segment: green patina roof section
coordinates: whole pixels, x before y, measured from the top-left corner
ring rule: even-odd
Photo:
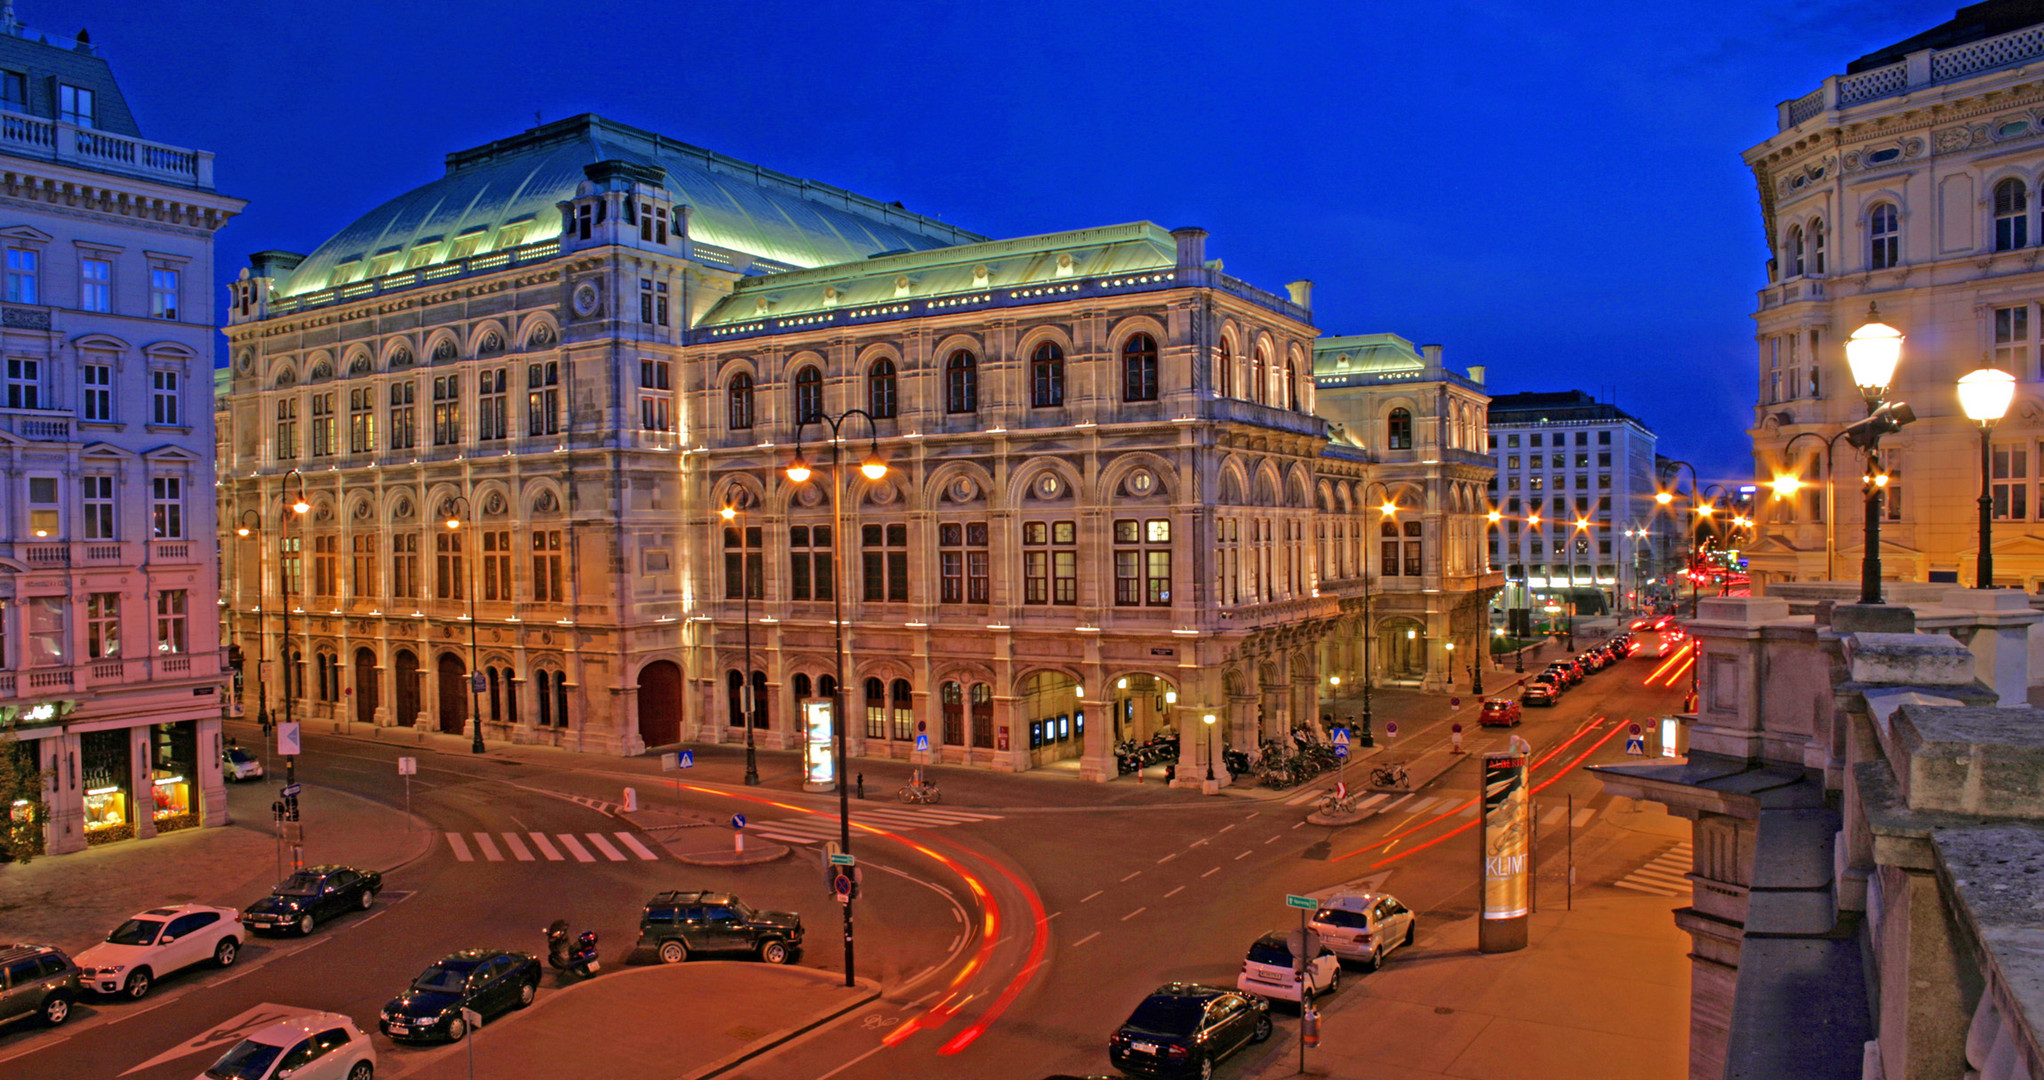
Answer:
[[[1173,268],[1176,264],[1176,243],[1168,231],[1151,222],[1138,222],[1020,238],[974,243],[746,279],[697,324],[698,328],[748,322],[764,316],[777,319],[801,314],[978,293]],[[909,279],[906,295],[899,291],[901,278]],[[758,306],[762,298],[770,305],[763,313]]]
[[[860,259],[884,251],[916,251],[978,241],[985,237],[842,189],[783,174],[587,113],[529,130],[517,136],[447,155],[447,175],[378,206],[321,244],[281,283],[278,294],[287,297],[328,288],[338,265],[370,262],[380,253],[398,254],[392,269],[451,261],[457,240],[476,238],[470,256],[507,246],[550,239],[560,233],[559,202],[572,198],[585,177],[583,166],[599,161],[620,160],[664,168],[674,203],[691,207],[690,238],[787,266],[814,267]],[[414,248],[434,248],[422,263],[414,261]],[[502,226],[523,224],[516,237],[506,236]]]
[[[1425,370],[1425,360],[1413,343],[1394,334],[1380,333],[1319,338],[1315,341],[1313,373],[1316,377],[1366,373],[1416,372]]]

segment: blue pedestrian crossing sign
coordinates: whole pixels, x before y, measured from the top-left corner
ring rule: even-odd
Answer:
[[[930,748],[927,734],[919,733],[915,739],[915,751],[924,753],[928,752]]]
[[[1347,728],[1335,728],[1333,735],[1333,747],[1335,755],[1340,758],[1348,756],[1350,748],[1350,737]]]
[[[1645,745],[1643,736],[1638,734],[1629,734],[1626,740],[1625,751],[1628,755],[1639,756],[1645,756]]]
[[[678,752],[678,767],[684,769],[693,767],[695,763],[692,750],[685,749]]]

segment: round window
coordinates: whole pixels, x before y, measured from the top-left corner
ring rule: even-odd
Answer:
[[[1046,473],[1038,479],[1035,485],[1035,490],[1040,498],[1048,499],[1058,497],[1062,491],[1062,483],[1059,477],[1053,473]]]

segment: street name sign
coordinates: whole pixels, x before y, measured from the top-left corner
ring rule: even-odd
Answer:
[[[849,867],[855,865],[855,856],[851,854],[833,851],[828,854],[829,865]]]
[[[1311,897],[1288,894],[1285,898],[1285,903],[1288,908],[1294,908],[1304,910],[1318,910],[1318,901]]]

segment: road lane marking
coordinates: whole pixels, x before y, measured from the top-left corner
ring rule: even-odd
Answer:
[[[515,857],[519,861],[534,861],[534,857],[517,833],[507,832],[502,834],[503,838]]]
[[[473,856],[469,850],[465,841],[459,833],[450,832],[445,834],[458,861],[467,862],[473,861]]]
[[[1236,826],[1233,822],[1218,831],[1216,835],[1227,832]]]
[[[550,861],[561,861],[563,857],[544,833],[535,831],[527,833],[545,858]]]
[[[1097,890],[1081,900],[1080,903],[1086,903],[1102,894],[1102,891]]]
[[[1184,890],[1186,886],[1180,885],[1167,892],[1163,897],[1167,899]]]
[[[1171,853],[1156,861],[1159,866],[1177,857],[1181,853]]]
[[[1127,915],[1123,916],[1120,921],[1126,922],[1134,918],[1147,910],[1146,906],[1140,907],[1131,912]]]
[[[489,833],[476,833],[475,837],[478,847],[487,861],[503,861],[503,857]]]
[[[603,855],[611,861],[626,861],[627,857],[615,847],[608,842],[601,834],[592,832],[585,834],[591,843],[601,851]]]
[[[1572,826],[1575,828],[1583,828],[1595,814],[1595,810],[1590,809],[1586,809],[1577,812],[1572,820]]]
[[[1138,870],[1119,880],[1123,883],[1126,883],[1142,873],[1142,871]]]
[[[615,834],[618,840],[642,860],[649,861],[657,860],[658,856],[638,840],[633,834],[626,832],[619,832]]]
[[[1304,822],[1302,821],[1291,826],[1291,829],[1295,830],[1303,826]]]
[[[1551,827],[1568,815],[1568,809],[1565,804],[1551,809],[1541,817],[1540,824],[1544,827]]]
[[[1208,877],[1218,872],[1222,867],[1216,866],[1201,875],[1202,878]]]
[[[1236,856],[1234,861],[1239,861],[1244,858],[1253,853],[1253,849],[1246,850]]]
[[[1248,815],[1244,820],[1245,822],[1261,815],[1259,810]]]
[[[1097,931],[1077,941],[1073,942],[1072,947],[1076,947],[1081,946],[1094,939],[1100,936],[1100,932]]]
[[[1264,841],[1263,844],[1267,845],[1281,838],[1280,835],[1273,835]]]
[[[595,857],[588,852],[576,839],[572,834],[559,834],[559,838],[562,844],[577,861],[586,863],[595,861]]]

